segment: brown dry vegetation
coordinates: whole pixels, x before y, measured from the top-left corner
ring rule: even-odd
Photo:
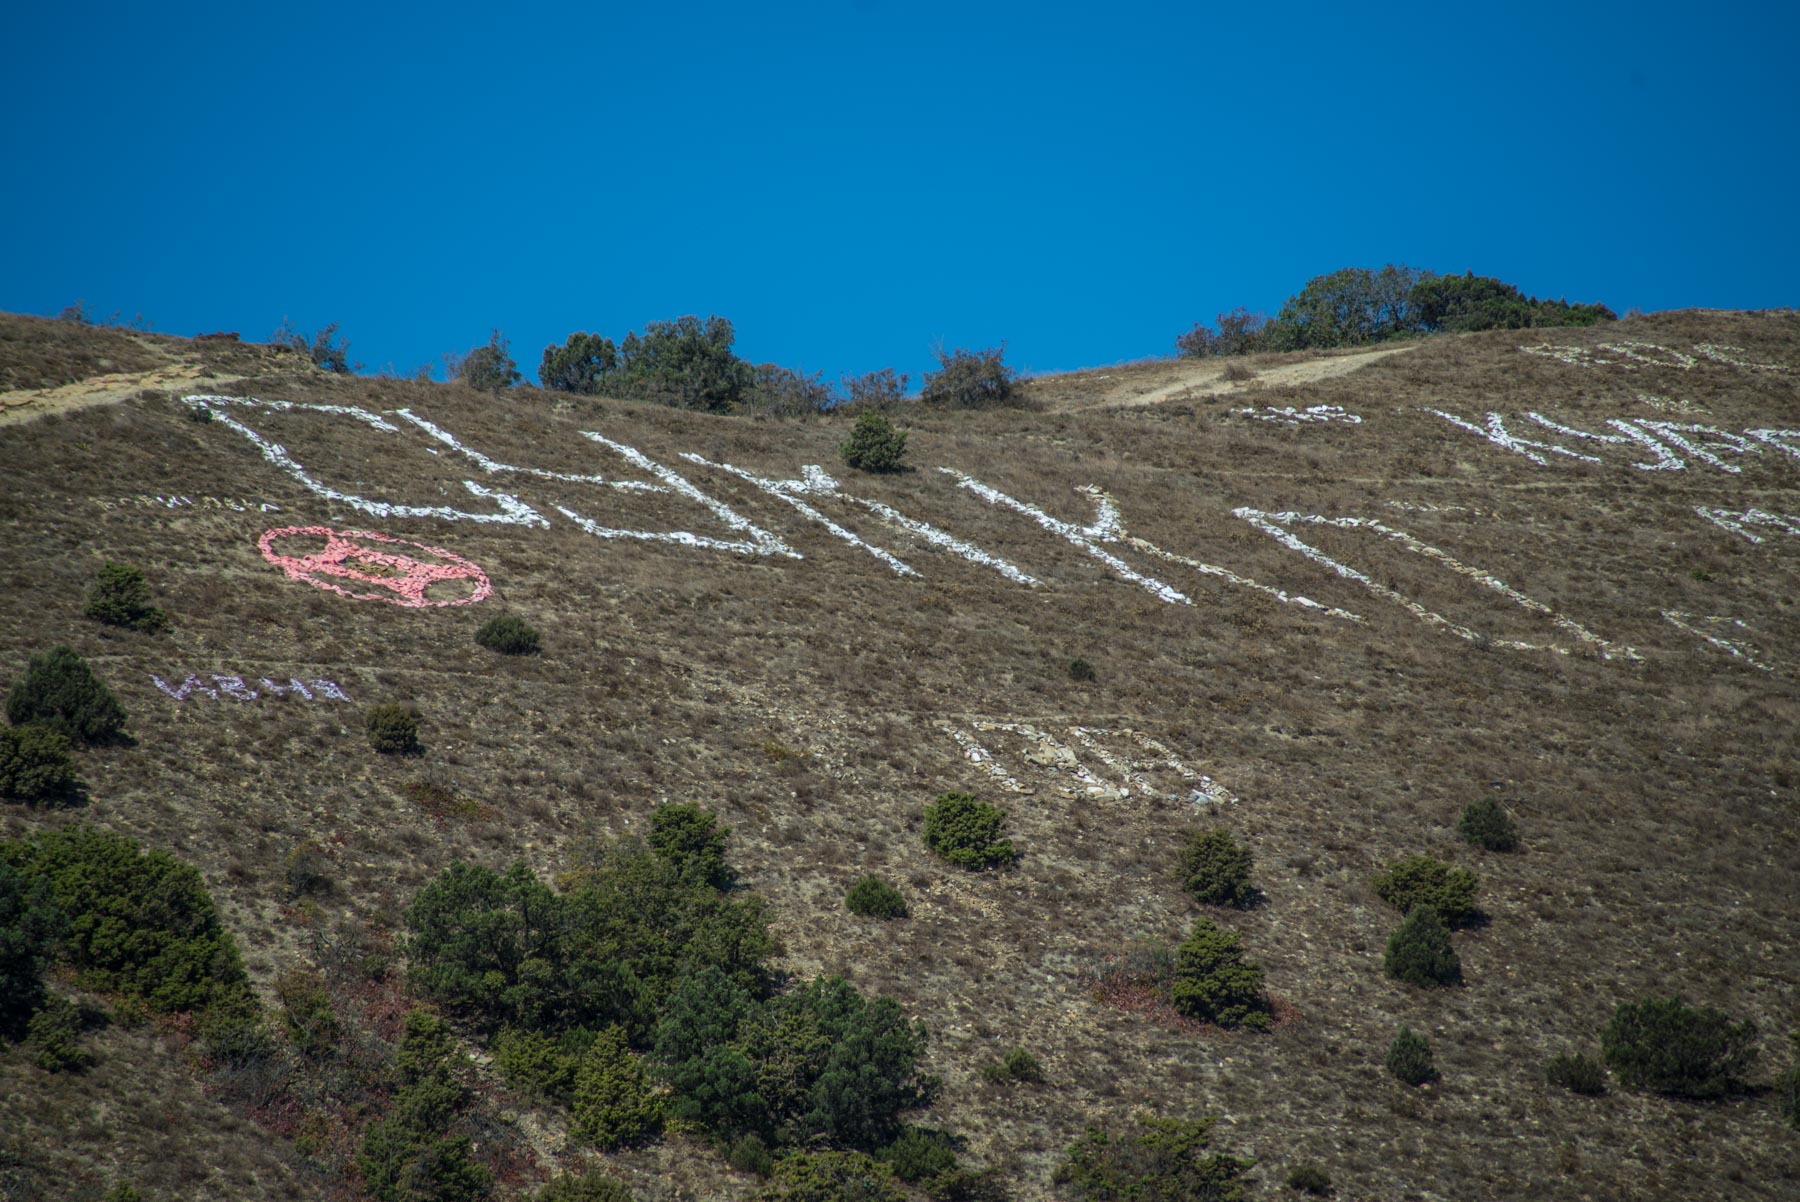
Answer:
[[[738,537],[682,498],[483,472],[409,428],[397,436],[314,414],[232,411],[343,493],[480,510],[462,480],[515,492],[552,522],[547,530],[370,516],[312,495],[221,422],[197,423],[169,390],[0,426],[0,686],[56,641],[81,651],[129,709],[135,745],[79,753],[94,800],[78,812],[0,809],[1,836],[80,819],[130,834],[201,868],[266,995],[279,972],[315,957],[322,927],[387,938],[416,889],[455,857],[555,872],[580,838],[638,831],[661,800],[695,801],[722,813],[747,885],[770,900],[790,973],[835,972],[898,999],[934,1032],[929,1066],[947,1082],[930,1122],[968,1136],[973,1157],[1004,1167],[1021,1197],[1047,1196],[1057,1156],[1092,1121],[1219,1110],[1221,1145],[1258,1158],[1262,1197],[1300,1160],[1324,1165],[1342,1198],[1788,1198],[1800,1189],[1800,1142],[1762,1095],[1698,1104],[1620,1091],[1587,1099],[1543,1083],[1550,1055],[1592,1048],[1617,1002],[1673,992],[1755,1022],[1766,1038],[1760,1081],[1787,1065],[1782,1036],[1800,1012],[1796,727],[1800,727],[1799,535],[1750,542],[1696,516],[1695,505],[1800,514],[1800,460],[1765,446],[1741,471],[1641,472],[1628,448],[1541,467],[1420,410],[1504,414],[1516,433],[1568,443],[1526,423],[1528,409],[1592,431],[1612,417],[1800,428],[1800,315],[1678,312],[1596,328],[1438,338],[1331,379],[1247,385],[1130,408],[1082,377],[1031,382],[1042,411],[904,415],[913,474],[843,485],[1006,558],[1044,582],[1028,589],[913,538],[843,500],[811,502],[920,571],[906,579],[738,478],[679,458],[685,450],[777,478],[834,462],[849,419],[749,422],[521,389],[496,397],[449,385],[331,376],[263,348],[197,343],[0,316],[0,380],[14,390],[177,364],[215,373],[201,388],[306,403],[413,409],[495,459],[558,471],[643,477],[579,430],[633,445],[788,542],[801,560],[589,536],[555,512],[559,502],[605,525]],[[86,1077],[48,1077],[16,1049],[0,1051],[0,1131],[60,1197],[128,1178],[155,1198],[332,1197],[283,1144],[204,1091],[178,1040],[151,1027],[107,1031]],[[1282,1020],[1267,1036],[1196,1030],[1098,1000],[1093,975],[1136,938],[1182,939],[1199,912],[1173,876],[1184,830],[1226,823],[1253,849],[1265,904],[1221,917],[1265,968]],[[1223,810],[1144,796],[1097,802],[1047,766],[1007,755],[1028,795],[1000,794],[937,724],[976,718],[1143,730],[1241,799]],[[288,580],[257,554],[264,529],[313,524],[376,530],[466,555],[492,576],[494,601],[425,611],[352,600]],[[1368,884],[1380,865],[1422,852],[1478,870],[1488,925],[1457,935],[1467,987],[1421,993],[1382,976],[1381,947],[1398,920]],[[1487,638],[1469,643],[1305,559],[1231,514],[1234,507],[1380,519],[1543,602],[1643,659],[1507,650],[1491,641],[1571,642],[1567,632],[1372,532],[1296,526],[1304,540]],[[1088,484],[1117,499],[1129,535],[1363,617],[1349,623],[1112,543],[1108,550],[1193,599],[1168,605],[1062,539],[959,488],[949,466],[1072,523],[1093,521]],[[922,805],[951,788],[978,792],[1010,809],[1018,867],[979,876],[950,869],[921,846]],[[687,1135],[606,1160],[646,1198],[749,1197],[758,1186]],[[1624,337],[1675,347],[1724,342],[1786,370],[1579,367],[1518,353],[1528,343],[1592,346]],[[88,578],[107,559],[144,568],[172,628],[152,637],[83,619]],[[336,680],[356,701],[170,699],[150,682],[194,672]],[[1491,793],[1512,806],[1525,840],[1520,855],[1473,852],[1454,831],[1463,803]],[[362,735],[363,711],[385,701],[418,706],[424,758],[378,757]],[[1443,1080],[1418,1092],[1386,1077],[1381,1054],[1401,1021],[1430,1037]],[[843,909],[844,888],[871,870],[901,885],[913,917],[875,925]],[[497,657],[471,636],[502,604],[543,632],[541,656]],[[322,847],[335,887],[301,906],[286,891],[286,857],[305,840]],[[1663,610],[1718,617],[1774,671],[1752,668],[1666,621]],[[984,1081],[979,1068],[1013,1046],[1038,1056],[1050,1085],[1016,1090]],[[1363,424],[1271,425],[1233,409],[1328,404],[1359,414]],[[138,495],[257,497],[280,513],[118,504]],[[526,1115],[527,1180],[558,1158],[555,1130]],[[1070,680],[1074,657],[1094,664],[1096,681]]]

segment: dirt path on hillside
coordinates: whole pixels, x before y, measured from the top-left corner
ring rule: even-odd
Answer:
[[[199,365],[183,364],[136,372],[105,374],[53,388],[0,392],[0,426],[37,419],[50,414],[117,402],[130,398],[145,390],[184,389],[202,380],[207,381],[208,389],[231,383],[240,377],[222,377]]]
[[[1139,406],[1155,404],[1173,399],[1215,395],[1240,391],[1252,386],[1295,385],[1348,374],[1378,360],[1409,351],[1420,345],[1416,342],[1255,370],[1255,375],[1240,379],[1228,379],[1226,373],[1234,364],[1222,364],[1216,361],[1194,363],[1181,377],[1139,394],[1107,397],[1099,403],[1106,406]]]

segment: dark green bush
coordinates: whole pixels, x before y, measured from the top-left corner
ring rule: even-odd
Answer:
[[[1422,905],[1412,910],[1390,938],[1385,949],[1383,967],[1389,977],[1426,988],[1460,984],[1462,980],[1460,961],[1452,945],[1449,930],[1433,907]]]
[[[636,1202],[636,1197],[623,1183],[596,1170],[591,1170],[581,1175],[564,1174],[554,1178],[533,1195],[533,1202]]]
[[[1016,404],[1020,398],[1015,384],[1017,373],[1003,362],[1004,342],[1000,347],[971,350],[960,348],[947,352],[941,347],[933,351],[940,369],[925,374],[921,402],[932,407],[954,409],[979,409],[1001,407]]]
[[[243,990],[245,977],[235,942],[224,928],[199,872],[159,851],[143,851],[133,839],[81,825],[37,833],[29,842],[0,847],[25,877],[43,880],[66,923],[65,954],[85,987],[142,998],[156,1011],[202,1010]]]
[[[875,1154],[876,1158],[889,1166],[897,1178],[908,1183],[918,1183],[953,1171],[958,1167],[956,1139],[947,1133],[936,1129],[909,1126],[890,1144]]]
[[[572,1028],[558,1035],[517,1027],[506,1027],[496,1035],[490,1046],[496,1068],[509,1087],[527,1095],[547,1098],[567,1106],[574,1098],[576,1078],[595,1035],[585,1028]]]
[[[127,715],[107,687],[94,677],[85,660],[68,647],[58,645],[45,654],[31,657],[25,674],[12,686],[7,698],[6,713],[8,722],[15,726],[40,725],[59,732],[72,741],[93,744],[111,743],[121,738]]]
[[[608,378],[616,372],[619,365],[617,348],[610,339],[594,334],[576,332],[570,334],[564,346],[546,346],[539,371],[540,385],[546,389],[594,396],[603,391]]]
[[[1085,1136],[1069,1147],[1054,1174],[1054,1181],[1071,1189],[1082,1202],[1184,1202],[1189,1199],[1204,1199],[1210,1202],[1241,1202],[1248,1197],[1245,1175],[1255,1162],[1208,1150],[1217,1115],[1190,1121],[1142,1116],[1135,1120],[1135,1131],[1117,1135],[1102,1127],[1090,1127]]]
[[[460,1081],[467,1071],[466,1059],[457,1052],[443,1020],[417,1009],[408,1014],[395,1060],[396,1087],[384,1116],[368,1126],[355,1161],[369,1195],[381,1202],[471,1202],[488,1197],[492,1187],[492,1174],[472,1160],[472,1137],[458,1132],[469,1105],[469,1091]]]
[[[769,1177],[773,1171],[774,1158],[767,1144],[756,1134],[748,1134],[732,1142],[726,1150],[727,1162],[740,1171],[752,1173],[761,1177]]]
[[[1270,350],[1290,350],[1359,345],[1417,331],[1418,327],[1411,300],[1413,286],[1429,274],[1410,267],[1389,264],[1379,271],[1361,268],[1348,268],[1310,279],[1298,295],[1290,297],[1262,334]]]
[[[653,1093],[645,1069],[627,1048],[624,1029],[612,1025],[596,1034],[576,1073],[571,1106],[574,1120],[571,1131],[573,1138],[607,1151],[641,1144],[657,1137],[662,1127],[662,1100]]]
[[[1755,1027],[1749,1022],[1734,1022],[1718,1009],[1690,1007],[1678,996],[1620,1004],[1601,1037],[1603,1057],[1625,1086],[1692,1098],[1720,1097],[1743,1089],[1745,1074],[1758,1056]]]
[[[66,928],[47,880],[20,870],[12,861],[25,858],[26,850],[22,844],[0,844],[0,1038],[13,1038],[23,1033],[32,1014],[44,1000],[43,968]]]
[[[857,417],[852,433],[840,446],[840,454],[845,464],[852,469],[874,473],[893,473],[905,470],[906,433],[895,428],[890,420],[881,413],[865,412]]]
[[[1016,1048],[1007,1052],[1002,1058],[983,1067],[982,1074],[985,1079],[994,1084],[1039,1084],[1045,1080],[1043,1069],[1037,1058],[1023,1048]]]
[[[1254,905],[1260,893],[1249,881],[1254,866],[1251,853],[1224,828],[1191,833],[1180,852],[1178,862],[1178,871],[1185,890],[1203,904],[1238,907]]]
[[[1469,844],[1497,852],[1511,852],[1518,849],[1520,841],[1517,825],[1495,799],[1485,798],[1469,803],[1464,809],[1458,823],[1458,831]]]
[[[1388,1047],[1385,1057],[1385,1066],[1390,1075],[1408,1086],[1419,1086],[1438,1079],[1429,1042],[1402,1024]]]
[[[459,359],[452,361],[449,374],[475,390],[496,393],[517,384],[522,376],[509,352],[509,342],[495,328],[486,344],[472,349]]]
[[[1597,1058],[1574,1053],[1556,1055],[1545,1064],[1545,1075],[1548,1083],[1581,1095],[1597,1096],[1606,1093],[1605,1068]]]
[[[973,794],[949,792],[925,808],[924,842],[930,850],[960,867],[973,870],[1009,865],[1020,858],[1012,844],[1004,838],[1007,815],[1003,809],[981,801]]]
[[[1093,682],[1097,677],[1096,671],[1090,662],[1082,658],[1076,657],[1069,662],[1068,671],[1071,680],[1080,683]]]
[[[372,707],[367,713],[365,726],[371,747],[381,754],[414,755],[421,754],[422,748],[419,739],[419,721],[416,712],[409,707],[397,704],[383,704]]]
[[[851,912],[860,916],[887,919],[904,918],[908,916],[907,903],[899,891],[878,877],[871,875],[857,880],[846,892],[846,906]]]
[[[1398,860],[1373,879],[1373,886],[1378,896],[1405,915],[1420,906],[1429,906],[1436,910],[1443,921],[1452,928],[1469,926],[1480,918],[1474,902],[1479,880],[1472,871],[1447,865],[1428,856],[1414,855]]]
[[[497,653],[509,655],[526,655],[539,653],[541,648],[539,632],[517,615],[501,614],[490,619],[476,630],[475,639],[480,646]]]
[[[1263,969],[1244,958],[1238,934],[1200,918],[1189,937],[1177,949],[1170,1001],[1181,1014],[1222,1027],[1267,1030],[1272,1026],[1272,1006],[1264,990]]]
[[[29,803],[77,804],[85,792],[69,753],[69,742],[63,734],[46,727],[28,726],[0,729],[0,799]]]
[[[84,614],[107,624],[151,632],[163,629],[167,624],[167,617],[164,611],[152,605],[148,585],[142,571],[134,567],[107,562],[97,572],[88,594]]]
[[[1289,1189],[1312,1196],[1324,1197],[1330,1195],[1333,1187],[1330,1176],[1321,1166],[1311,1162],[1304,1162],[1294,1166],[1286,1176],[1285,1183]]]
[[[26,1039],[34,1064],[48,1072],[79,1071],[91,1066],[96,1061],[93,1053],[81,1044],[82,1020],[80,1009],[72,1000],[59,996],[51,996],[29,1019]]]
[[[731,829],[720,826],[717,815],[691,803],[673,803],[660,806],[652,812],[649,846],[685,879],[704,884],[715,889],[728,889],[735,883],[735,875],[728,866],[724,856]]]
[[[906,1202],[906,1194],[896,1182],[888,1167],[864,1153],[852,1151],[813,1151],[790,1154],[775,1162],[770,1183],[757,1195],[758,1202]]]

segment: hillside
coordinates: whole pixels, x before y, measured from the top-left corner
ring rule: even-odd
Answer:
[[[692,801],[720,814],[744,888],[766,900],[788,975],[839,974],[926,1024],[941,1099],[915,1119],[966,1137],[968,1161],[998,1167],[1018,1198],[1061,1197],[1051,1173],[1089,1123],[1218,1112],[1215,1146],[1258,1161],[1251,1197],[1281,1197],[1292,1164],[1322,1165],[1342,1199],[1792,1198],[1800,1188],[1800,1140],[1762,1088],[1700,1102],[1622,1088],[1590,1098],[1545,1084],[1550,1056],[1593,1051],[1618,1003],[1674,994],[1756,1024],[1763,1050],[1750,1081],[1761,1088],[1794,1063],[1785,1035],[1800,1022],[1800,604],[1800,314],[1685,311],[1592,328],[1448,336],[1374,352],[1129,365],[1030,381],[1033,410],[899,413],[914,471],[878,478],[842,467],[848,417],[751,421],[585,397],[329,375],[275,349],[0,316],[0,687],[57,642],[79,651],[130,713],[131,745],[79,751],[89,803],[64,810],[0,803],[5,839],[79,822],[123,833],[199,867],[266,1003],[285,969],[384,959],[357,987],[389,1009],[403,1004],[406,907],[454,859],[557,878],[593,838],[644,832],[657,804]],[[179,1026],[151,1018],[94,1032],[95,1067],[55,1076],[0,1048],[0,1152],[12,1196],[97,1197],[117,1179],[156,1199],[343,1198],[345,1185],[199,1072]],[[1266,974],[1278,1021],[1268,1034],[1201,1028],[1102,1001],[1095,978],[1141,940],[1181,941],[1202,914],[1235,931]],[[1383,975],[1383,946],[1401,918],[1370,885],[1384,865],[1419,852],[1477,871],[1485,922],[1455,934],[1465,985],[1424,991]],[[753,1197],[762,1183],[679,1131],[643,1148],[595,1158],[647,1199]],[[923,807],[945,791],[971,791],[1008,809],[1017,866],[978,874],[950,866],[922,845]],[[500,1197],[580,1160],[556,1112],[509,1095],[484,1067],[483,1102],[514,1163]],[[1219,826],[1250,847],[1263,904],[1239,911],[1202,907],[1183,894],[1174,863],[1187,831]],[[170,629],[144,635],[83,617],[88,582],[105,560],[142,567]],[[378,756],[362,730],[367,708],[386,702],[418,707],[423,755]],[[1421,1091],[1389,1078],[1381,1058],[1400,1023],[1429,1036],[1442,1080]],[[1518,853],[1483,852],[1457,836],[1464,805],[1498,799],[1523,834]],[[886,924],[847,912],[844,889],[871,871],[899,886],[912,916]],[[472,635],[504,611],[542,632],[540,656],[497,657]],[[1042,1062],[1043,1086],[995,1084],[980,1069],[1015,1046]],[[297,850],[312,855],[331,888],[297,899],[290,883]]]

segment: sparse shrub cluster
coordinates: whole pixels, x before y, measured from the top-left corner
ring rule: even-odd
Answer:
[[[984,1079],[996,1084],[1040,1084],[1046,1079],[1043,1070],[1036,1057],[1023,1048],[1013,1048],[998,1060],[985,1065],[981,1071]]]
[[[167,626],[167,617],[163,610],[152,605],[148,585],[143,572],[135,567],[108,562],[99,569],[89,590],[84,611],[85,615],[107,624],[153,633]]]
[[[751,381],[737,407],[737,411],[767,417],[806,417],[813,416],[829,408],[833,400],[830,389],[822,382],[823,372],[809,374],[766,362],[752,368]]]
[[[1184,889],[1200,903],[1218,906],[1245,907],[1254,904],[1260,894],[1250,881],[1253,868],[1253,855],[1225,828],[1192,832],[1184,844],[1178,857],[1178,872]]]
[[[1004,343],[999,347],[972,350],[963,348],[947,351],[940,347],[934,352],[939,364],[938,371],[926,373],[920,400],[926,405],[946,409],[981,409],[1005,407],[1018,403],[1017,372],[1004,363]]]
[[[419,721],[417,713],[409,707],[398,704],[383,704],[370,707],[365,722],[366,731],[371,747],[379,753],[408,756],[420,754],[423,749],[419,739]]]
[[[282,324],[270,337],[270,344],[292,350],[307,357],[313,365],[323,370],[339,374],[352,374],[361,369],[363,364],[351,362],[348,358],[349,343],[339,336],[340,323],[331,323],[310,336],[297,329],[284,317]]]
[[[1520,841],[1517,825],[1499,802],[1491,798],[1485,798],[1467,804],[1459,819],[1458,831],[1468,844],[1497,852],[1512,852],[1518,849]]]
[[[496,329],[491,332],[489,341],[470,350],[461,357],[448,357],[446,363],[447,373],[451,379],[458,380],[475,390],[497,393],[501,390],[515,386],[521,377],[510,351],[509,341]]]
[[[1597,1058],[1576,1053],[1554,1055],[1545,1065],[1545,1075],[1548,1083],[1581,1095],[1596,1096],[1606,1093],[1605,1067]]]
[[[925,809],[924,841],[930,850],[959,867],[976,871],[1009,865],[1019,858],[1011,842],[1004,837],[1007,815],[1003,809],[981,801],[973,794],[950,792],[942,795]]]
[[[511,655],[536,655],[542,649],[539,632],[522,618],[512,614],[501,614],[490,619],[477,629],[475,639],[480,646],[500,654]]]
[[[1126,1202],[1133,1199],[1146,1200],[1209,1199],[1218,1202],[1239,1202],[1248,1197],[1246,1176],[1255,1162],[1209,1150],[1217,1116],[1209,1115],[1193,1121],[1139,1115],[1132,1128],[1122,1132],[1096,1126],[1068,1148],[1053,1177],[1085,1202]]]
[[[70,744],[62,734],[44,727],[24,726],[11,728],[0,727],[0,799],[31,804],[72,804],[80,800],[83,788],[70,755]]]
[[[840,384],[846,404],[879,412],[893,408],[903,400],[910,377],[903,373],[897,374],[891,369],[841,377]]]
[[[846,906],[851,912],[860,916],[887,919],[903,918],[908,916],[908,906],[900,892],[881,878],[870,874],[859,879],[846,892]]]
[[[1712,1099],[1742,1090],[1745,1075],[1759,1054],[1755,1027],[1750,1022],[1736,1022],[1720,1011],[1707,1007],[1692,1007],[1676,996],[1620,1004],[1601,1037],[1603,1057],[1625,1086],[1685,1097]]]
[[[394,1064],[395,1090],[385,1115],[367,1127],[355,1161],[369,1195],[381,1202],[412,1202],[415,1198],[467,1202],[489,1196],[493,1175],[472,1159],[472,1142],[467,1116],[471,1093],[463,1082],[468,1072],[467,1058],[457,1051],[444,1020],[417,1009],[408,1014]]]
[[[46,653],[31,657],[26,672],[7,693],[6,718],[13,726],[38,725],[57,732],[73,742],[101,745],[121,739],[127,715],[108,688],[94,676],[86,661],[67,646],[56,646]]]
[[[857,417],[853,431],[840,447],[840,453],[845,464],[852,469],[874,473],[892,473],[904,470],[907,434],[897,429],[887,417],[880,413],[866,412]]]
[[[1284,1179],[1284,1183],[1288,1188],[1309,1196],[1324,1197],[1331,1195],[1333,1186],[1330,1176],[1321,1166],[1311,1162],[1303,1162],[1293,1166]]]

